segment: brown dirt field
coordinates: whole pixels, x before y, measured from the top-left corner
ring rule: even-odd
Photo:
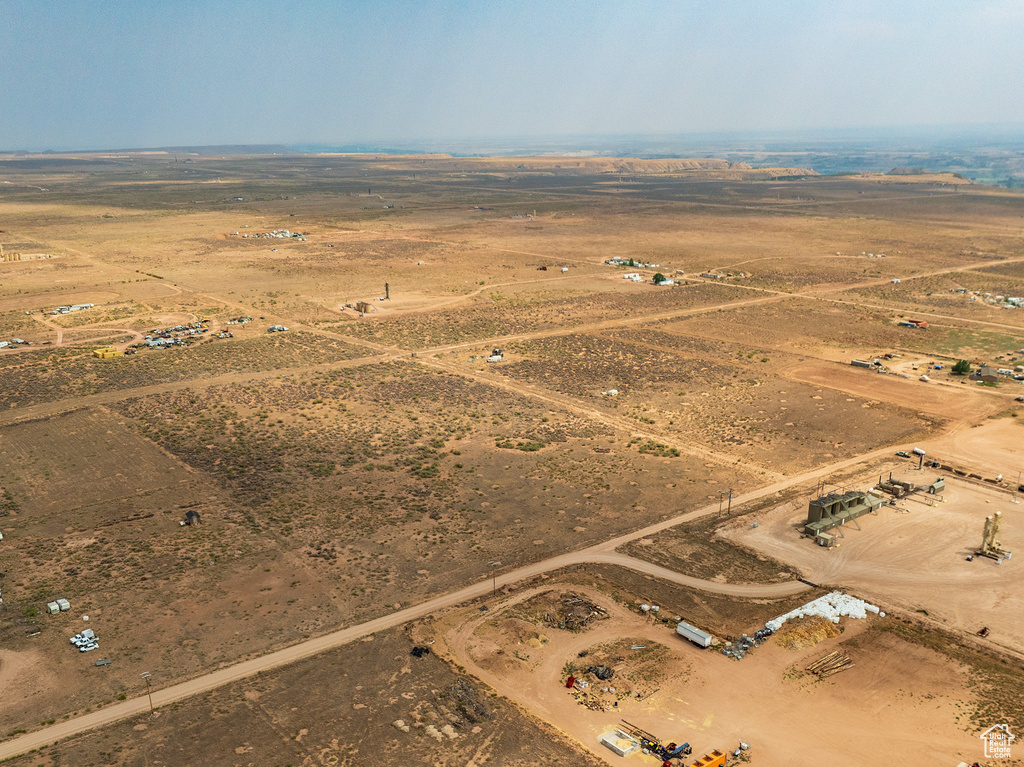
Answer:
[[[975,701],[969,686],[969,669],[932,650],[921,648],[870,625],[887,619],[843,620],[844,634],[802,651],[785,650],[770,641],[738,663],[712,651],[701,651],[676,636],[670,626],[654,625],[597,590],[588,590],[589,596],[608,610],[610,618],[581,633],[547,631],[549,641],[538,647],[520,643],[504,630],[502,621],[470,611],[457,613],[428,628],[431,636],[443,635],[448,652],[498,692],[527,707],[567,733],[604,762],[617,765],[621,761],[597,742],[600,734],[624,719],[670,740],[691,742],[695,756],[717,748],[731,751],[741,739],[753,745],[749,756],[762,765],[818,765],[823,759],[869,761],[880,758],[909,761],[947,762],[977,757],[981,750],[966,714]],[[622,646],[623,638],[633,643],[664,647],[649,697],[639,701],[633,696],[599,692],[603,688],[616,685],[617,676],[604,683],[590,678],[589,698],[600,702],[596,711],[582,705],[563,687],[565,664],[586,665],[591,657],[578,658],[580,652],[612,645],[624,658],[611,664],[629,678],[636,653]],[[834,648],[845,650],[854,658],[855,667],[820,683],[801,669]],[[823,743],[819,731],[805,725],[824,711],[842,710],[843,716],[830,722],[828,739]],[[493,659],[511,656],[514,661],[496,663]],[[762,691],[737,696],[737,690]]]
[[[1024,412],[1024,408],[1017,408],[1015,417],[1005,418],[974,424],[969,428],[962,428],[927,442],[922,445],[934,459],[953,466],[983,473],[984,477],[994,477],[1002,473],[1007,484],[1012,484],[1019,472],[1024,471],[1024,421],[1021,416]]]
[[[868,369],[854,368],[848,364],[825,362],[807,362],[784,369],[783,375],[792,380],[841,391],[876,402],[883,402],[923,413],[936,418],[956,420],[967,419],[975,420],[1000,412],[1010,404],[1010,398],[996,395],[973,386],[967,386],[957,389],[932,385],[912,379],[908,380],[875,373]]]
[[[200,763],[258,767],[289,764],[304,767],[411,764],[456,767],[563,765],[566,753],[576,749],[559,732],[506,700],[490,697],[486,689],[431,654],[421,658],[409,657],[413,643],[399,630],[391,630],[322,656],[203,695],[184,705],[161,709],[156,719],[145,713],[97,732],[78,737],[7,763],[21,767],[81,767],[100,765],[189,767]],[[573,761],[585,767],[596,767],[600,760],[578,752]],[[305,701],[316,701],[316,705],[295,705],[297,690]],[[407,732],[392,724],[401,720]]]

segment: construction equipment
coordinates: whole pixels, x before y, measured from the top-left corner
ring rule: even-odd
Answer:
[[[671,760],[692,754],[692,749],[689,743],[677,744],[673,742],[663,745],[658,737],[629,722],[622,720],[624,730],[639,741],[643,750],[663,760],[663,765],[670,765]]]
[[[1000,563],[1004,559],[1010,559],[1011,553],[1001,547],[1001,542],[999,539],[1001,527],[1001,511],[994,514],[986,517],[982,544],[979,550],[977,551],[978,555],[992,559]]]

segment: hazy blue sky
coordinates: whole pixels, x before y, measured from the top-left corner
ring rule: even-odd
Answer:
[[[0,0],[0,148],[98,148],[237,143],[323,143],[528,135],[638,133],[997,123],[1024,123],[1024,3],[1019,0],[884,0],[769,0],[522,2],[363,2],[220,0]]]

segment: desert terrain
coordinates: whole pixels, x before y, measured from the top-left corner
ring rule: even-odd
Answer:
[[[1020,560],[965,562],[990,511],[1004,510],[1003,543],[1024,552],[1014,491],[1021,460],[1024,382],[1004,374],[989,382],[950,373],[956,360],[1010,370],[1024,363],[1024,310],[994,299],[1024,295],[1021,194],[938,176],[900,177],[897,182],[709,160],[665,161],[369,155],[230,156],[111,153],[0,157],[0,366],[0,756],[31,764],[191,764],[205,741],[214,764],[383,764],[399,755],[416,763],[555,763],[569,751],[588,764],[620,760],[595,739],[618,718],[568,702],[562,666],[580,651],[650,642],[661,648],[643,674],[664,678],[663,692],[629,711],[654,732],[711,751],[749,738],[755,764],[782,764],[796,752],[854,764],[882,754],[856,733],[888,712],[877,738],[910,763],[979,759],[977,732],[1003,720],[1024,728],[1012,696],[994,696],[985,678],[1021,685]],[[842,623],[843,633],[796,652],[768,642],[742,661],[695,649],[633,609],[658,583],[663,602],[726,641],[834,587],[875,602],[894,618]],[[834,486],[866,488],[889,470],[902,477],[950,476],[942,502],[868,515],[832,550],[799,536],[809,497]],[[580,634],[536,629],[537,616],[506,618],[517,605],[542,596],[548,576],[608,611],[609,619]],[[843,644],[857,667],[819,684],[807,681],[804,666]],[[824,706],[849,716],[826,745],[803,722]],[[895,459],[918,445],[962,474]],[[547,636],[528,663],[507,657],[530,631]],[[79,654],[67,638],[86,627],[99,635],[99,650]],[[161,717],[150,720],[143,673],[149,673]],[[71,610],[45,614],[54,599],[68,599]],[[410,649],[430,640],[431,654],[412,659]]]

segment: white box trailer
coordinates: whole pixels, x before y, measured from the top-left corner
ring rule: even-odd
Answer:
[[[713,639],[711,635],[685,622],[678,622],[676,629],[677,633],[700,647],[705,648],[709,647],[712,643]]]

